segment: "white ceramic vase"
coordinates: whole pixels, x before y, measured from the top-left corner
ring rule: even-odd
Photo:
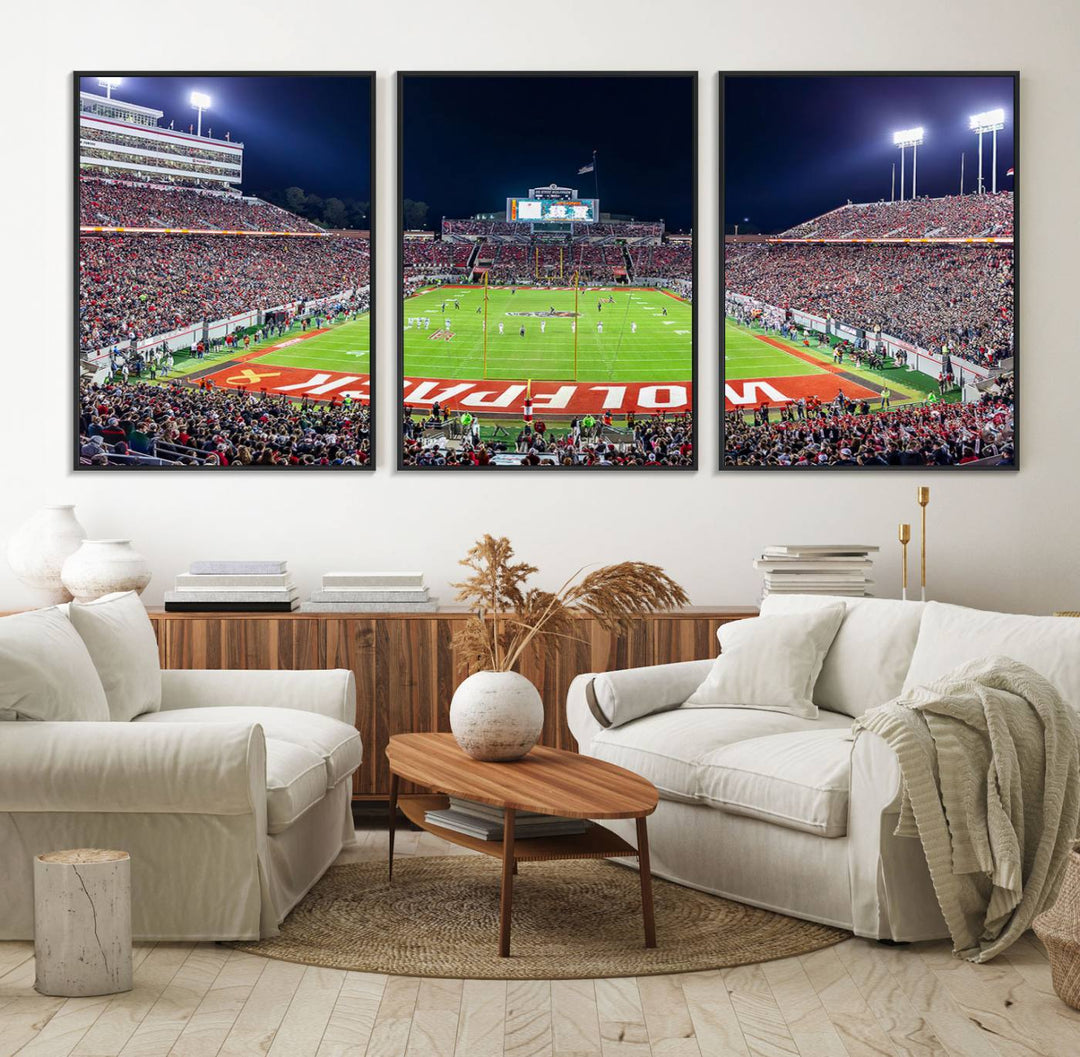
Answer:
[[[65,587],[78,602],[87,602],[111,593],[134,590],[140,595],[151,579],[151,570],[145,558],[132,547],[129,539],[114,539],[92,540],[83,540],[82,546],[64,562],[61,575]]]
[[[484,761],[508,761],[522,758],[535,745],[543,728],[544,712],[542,700],[536,687],[525,677],[513,671],[481,671],[469,676],[459,685],[452,698],[449,717],[451,729],[462,750],[473,758]]]
[[[7,549],[7,558],[10,566],[19,580],[39,595],[43,604],[57,604],[70,601],[72,596],[62,583],[61,572],[65,560],[79,548],[87,533],[75,517],[73,505],[52,505],[42,507],[10,537]]]

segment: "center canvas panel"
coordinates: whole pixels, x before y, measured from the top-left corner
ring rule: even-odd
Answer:
[[[696,75],[691,73],[515,74],[408,73],[399,75],[402,316],[399,352],[403,391],[399,462],[403,469],[616,468],[694,469],[695,140]]]

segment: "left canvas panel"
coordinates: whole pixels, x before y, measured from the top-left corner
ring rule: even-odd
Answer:
[[[75,189],[75,468],[80,469],[370,469],[374,467],[373,218],[374,73],[147,74],[118,72],[74,75]]]

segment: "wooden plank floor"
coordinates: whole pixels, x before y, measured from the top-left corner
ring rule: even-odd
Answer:
[[[484,981],[424,980],[301,966],[267,960],[211,944],[150,944],[135,949],[135,989],[120,996],[79,999],[48,998],[35,993],[31,943],[0,943],[0,1057],[465,1057],[1077,1057],[1080,1053],[1080,1016],[1054,997],[1045,951],[1031,934],[990,965],[976,966],[953,959],[945,942],[890,948],[856,939],[809,955],[732,969],[660,977],[563,981]],[[474,854],[423,832],[399,833],[396,852],[401,855]],[[361,829],[356,846],[342,854],[341,862],[386,857],[386,833]]]

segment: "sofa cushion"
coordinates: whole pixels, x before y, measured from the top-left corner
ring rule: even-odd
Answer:
[[[113,721],[128,721],[145,712],[158,711],[161,701],[161,681],[158,643],[146,610],[136,593],[131,591],[107,596],[88,603],[72,602],[68,607],[68,617],[89,652],[104,688]]]
[[[56,608],[52,607],[0,618],[0,718],[49,721],[73,720],[90,721],[108,721],[110,716],[106,694],[87,648],[66,616]]]
[[[831,838],[844,836],[847,831],[851,752],[853,744],[849,725],[824,730],[798,731],[753,738],[720,747],[702,757],[699,764],[701,791],[706,802],[727,812],[756,818],[781,826]]]
[[[326,795],[325,763],[322,757],[312,750],[285,740],[266,737],[266,783],[267,829],[271,835],[287,828],[306,811]]]
[[[1080,619],[1045,616],[1016,615],[984,611],[953,605],[932,602],[927,604],[915,650],[903,688],[904,692],[939,679],[966,662],[995,655],[1005,656],[1029,666],[1050,681],[1074,710],[1080,711]]]
[[[845,612],[842,604],[833,605],[807,612],[764,616],[722,624],[717,633],[721,651],[703,682],[686,700],[685,706],[766,709],[814,718],[818,710],[811,697],[826,654],[836,634]]]
[[[654,783],[663,799],[694,803],[707,803],[702,780],[702,763],[711,754],[722,747],[747,740],[791,732],[819,731],[824,728],[850,731],[851,718],[822,710],[816,720],[793,716],[788,713],[746,709],[703,709],[681,708],[648,716],[622,727],[605,729],[596,733],[588,747],[591,755],[639,774]]]
[[[223,723],[248,722],[261,724],[267,740],[277,739],[301,746],[315,753],[325,762],[325,788],[331,788],[358,768],[362,761],[362,745],[359,733],[352,727],[340,721],[319,714],[294,709],[252,706],[209,706],[198,708],[167,710],[138,717],[138,722]]]
[[[827,653],[814,689],[813,700],[818,707],[856,717],[871,708],[891,700],[901,693],[916,645],[925,604],[887,599],[805,595],[769,595],[762,601],[762,615],[804,612],[840,602],[845,606],[844,619]]]

